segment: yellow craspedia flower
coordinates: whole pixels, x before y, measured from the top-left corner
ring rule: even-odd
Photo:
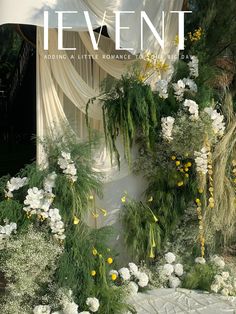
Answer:
[[[94,270],[91,271],[91,276],[94,276],[92,277],[96,276],[96,271]]]
[[[204,191],[202,190],[204,189],[199,188],[198,191],[201,195]]]
[[[198,198],[196,198],[195,202],[198,204],[202,203],[200,202],[202,201]]]
[[[74,217],[73,224],[77,225],[78,223],[79,225],[80,219],[75,216]]]
[[[121,198],[121,202],[124,203],[126,202],[126,196],[124,196]]]
[[[180,161],[176,161],[175,165],[176,163],[176,166],[178,166],[180,165]]]
[[[99,252],[95,249],[97,248],[93,248],[92,253],[95,257],[98,253]]]
[[[188,172],[189,170],[190,169],[186,167],[184,168],[185,172]]]
[[[188,179],[189,175],[188,172],[187,174],[186,172],[185,177],[187,177]]]
[[[176,156],[172,155],[174,156],[171,156],[171,158],[173,161],[176,160]]]
[[[92,196],[91,194],[89,197],[89,200],[93,200],[94,198],[93,194]]]
[[[107,260],[107,262],[110,266],[113,262],[113,260],[110,256]]]
[[[184,185],[184,182],[183,181],[179,181],[177,184],[178,187],[180,187]]]
[[[189,161],[186,165],[187,167],[191,167],[192,165],[191,161],[190,163]]]
[[[111,276],[112,281],[115,281],[117,278],[117,276],[114,272]]]

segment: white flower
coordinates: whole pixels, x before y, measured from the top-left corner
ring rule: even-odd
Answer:
[[[225,267],[225,263],[222,257],[220,257],[216,255],[215,254],[212,258],[211,256],[211,261],[218,267],[222,269],[223,268]]]
[[[89,307],[89,310],[92,312],[97,312],[99,308],[100,304],[99,305],[99,300],[96,298],[87,298],[86,303]]]
[[[33,188],[28,189],[28,194],[24,202],[25,205],[29,205],[31,209],[40,209],[42,205],[42,201],[44,197],[44,191],[41,189],[40,191],[37,187],[33,187]]]
[[[110,276],[114,274],[118,277],[118,271],[114,270],[110,270],[109,274]]]
[[[172,133],[175,120],[173,117],[169,116],[170,117],[164,117],[161,119],[162,135],[163,139],[168,140],[166,141],[170,141],[173,140]]]
[[[71,154],[67,152],[61,152],[62,157],[66,160],[71,161]]]
[[[90,314],[90,312],[86,311],[82,311],[84,312],[79,312],[79,314]]]
[[[177,276],[182,276],[183,274],[183,265],[181,264],[178,264],[174,265],[174,271]]]
[[[146,287],[148,285],[149,279],[146,273],[142,272],[139,272],[136,277],[138,280],[138,285],[141,287]]]
[[[223,284],[224,280],[222,276],[220,275],[215,275],[214,280],[215,278],[215,283],[221,285]]]
[[[208,171],[208,157],[209,151],[208,153],[207,148],[203,147],[200,152],[194,152],[196,167],[197,172],[199,172],[205,175]]]
[[[190,119],[194,121],[198,119],[199,117],[199,109],[198,105],[195,101],[188,99],[186,99],[183,104],[184,107],[187,107],[190,114]]]
[[[181,282],[179,278],[175,276],[170,276],[169,279],[169,284],[170,288],[176,288],[180,286]]]
[[[40,306],[36,306],[33,311],[34,314],[49,314],[51,313],[51,309],[50,306],[46,305],[38,305]]]
[[[156,90],[159,92],[159,96],[164,99],[168,98],[168,82],[165,80],[161,80],[157,81],[156,86]]]
[[[165,254],[165,259],[168,264],[172,264],[174,261],[175,263],[176,257],[172,252],[169,252]]]
[[[57,175],[55,172],[53,172],[47,176],[44,182],[44,190],[51,193],[53,188],[55,187],[55,182]]]
[[[191,60],[188,64],[190,71],[190,76],[191,76],[195,78],[197,78],[199,76],[199,72],[198,67],[199,61],[197,57],[195,56],[191,56]]]
[[[200,264],[205,264],[206,262],[206,260],[202,257],[199,257],[195,258],[195,263]]]
[[[133,263],[129,263],[128,266],[129,264],[129,268],[131,275],[132,275],[136,276],[138,272],[138,266],[137,265]]]
[[[183,99],[184,94],[185,90],[185,83],[181,80],[177,81],[179,82],[173,84],[174,91],[175,95],[175,97],[178,101],[182,101]]]
[[[129,269],[124,267],[120,269],[119,272],[120,275],[123,280],[125,281],[129,280],[131,276],[130,273]]]
[[[64,304],[63,313],[66,314],[77,314],[78,312],[78,305],[74,302],[66,302],[68,303]]]
[[[7,224],[4,226],[0,226],[0,245],[1,243],[1,242],[7,239],[11,236],[11,234],[17,230],[17,224],[15,223],[9,223],[11,224]]]
[[[229,289],[225,288],[224,287],[221,291],[221,294],[224,296],[228,296],[229,294]]]
[[[28,179],[26,177],[22,178],[16,177],[14,177],[10,179],[11,180],[7,182],[7,189],[11,192],[16,191],[14,190],[19,190],[20,188],[24,186],[28,183]]]
[[[135,282],[131,281],[131,283],[130,281],[127,287],[128,291],[129,294],[133,296],[137,294],[138,293],[138,289],[139,289],[137,284]]]
[[[63,171],[63,173],[67,175],[67,176],[72,182],[76,182],[77,180],[77,175],[76,177],[77,171],[76,167],[74,163],[71,159],[71,157],[70,153],[62,152],[61,154],[62,158],[61,156],[58,160],[58,164]]]
[[[212,121],[212,126],[214,133],[220,136],[223,136],[225,129],[225,123],[222,121],[224,120],[224,116],[219,113],[211,107],[208,107],[204,109],[204,113],[205,112],[208,114]]]
[[[219,289],[220,289],[219,285],[215,284],[212,284],[210,288],[211,290],[212,291],[216,293],[218,293]]]
[[[228,279],[230,275],[229,272],[222,272],[221,275],[224,280],[227,280]]]
[[[183,81],[186,87],[188,87],[191,92],[197,93],[198,90],[197,85],[192,79],[188,78],[184,78]]]
[[[163,275],[167,277],[172,276],[170,275],[174,272],[174,268],[173,265],[169,264],[165,264],[163,267],[161,272],[162,274]]]

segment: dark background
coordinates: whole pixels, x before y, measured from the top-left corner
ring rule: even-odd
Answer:
[[[35,159],[36,153],[35,137],[36,131],[36,65],[35,42],[36,34],[35,27],[31,26],[26,26],[4,25],[0,27],[0,40],[1,44],[0,49],[0,176],[7,174],[15,175],[24,165],[31,162]]]

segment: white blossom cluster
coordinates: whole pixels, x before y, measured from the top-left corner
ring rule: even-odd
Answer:
[[[228,271],[224,271],[225,265],[224,259],[217,255],[215,255],[210,258],[211,263],[212,263],[219,269],[219,273],[215,275],[214,280],[211,286],[211,291],[213,292],[222,294],[223,296],[236,295],[236,277],[232,276]]]
[[[205,112],[208,114],[212,121],[212,126],[213,130],[216,135],[223,136],[224,134],[225,129],[224,116],[222,115],[211,107],[208,107],[204,109],[204,113]]]
[[[118,271],[114,270],[111,270],[109,274],[111,275],[114,274],[121,279],[124,284],[126,284],[128,293],[131,295],[136,295],[139,289],[139,288],[143,288],[147,286],[149,281],[148,275],[145,272],[141,271],[135,263],[129,263],[127,269],[127,267],[123,267],[119,270]]]
[[[206,261],[204,257],[199,257],[195,258],[195,263],[200,264],[202,265],[206,263]]]
[[[76,182],[77,180],[77,170],[75,164],[72,160],[71,158],[71,154],[66,152],[61,152],[61,156],[58,160],[58,164],[63,171],[63,172],[72,182]]]
[[[187,91],[193,92],[196,93],[198,89],[196,84],[192,79],[188,78],[183,78],[182,80],[178,80],[178,82],[177,83],[173,83],[173,85],[175,97],[178,101],[183,101],[184,97],[184,93]]]
[[[224,257],[221,257],[217,255],[213,255],[212,257],[211,255],[210,261],[217,267],[221,269],[223,269],[225,266],[225,262],[223,258]]]
[[[177,83],[173,83],[173,85],[175,97],[177,100],[178,101],[183,101],[184,97],[185,87],[185,82],[184,84],[183,80],[178,80],[178,82]]]
[[[160,97],[164,99],[167,99],[168,97],[168,81],[164,80],[159,80],[158,82],[157,80],[156,86],[156,90],[159,94]]]
[[[200,174],[206,175],[208,171],[208,156],[209,152],[208,152],[207,148],[203,147],[200,152],[195,151],[194,154],[195,158],[196,168],[197,172],[202,173]]]
[[[34,314],[49,314],[51,313],[51,309],[50,306],[46,305],[39,305],[35,307],[33,311]]]
[[[230,273],[226,271],[224,271],[219,274],[215,275],[214,280],[211,286],[211,291],[213,292],[222,294],[224,296],[235,295],[236,293],[236,278],[231,276],[230,277]]]
[[[199,76],[199,61],[197,57],[195,56],[191,56],[191,60],[188,64],[190,72],[190,76],[196,78]]]
[[[28,189],[28,193],[24,201],[25,207],[22,209],[30,215],[38,214],[43,220],[48,218],[52,232],[57,239],[61,240],[65,240],[64,228],[64,224],[57,208],[51,208],[55,196],[52,192],[52,190],[55,186],[55,181],[57,176],[55,171],[47,176],[44,182],[44,189],[39,189],[35,187]]]
[[[186,99],[183,104],[183,106],[187,108],[190,114],[190,119],[193,121],[198,120],[199,116],[199,108],[198,104],[194,101],[189,99]]]
[[[11,223],[9,224],[5,224],[5,226],[0,226],[0,244],[5,240],[11,236],[11,234],[17,230],[17,224],[15,223]]]
[[[18,190],[24,186],[28,183],[28,178],[24,177],[25,178],[13,177],[7,183],[6,189],[5,192],[5,197],[8,198],[13,198],[13,192],[17,190]]]
[[[173,140],[172,133],[174,125],[175,119],[173,117],[169,116],[167,117],[163,117],[161,120],[162,136],[164,140],[171,141]]]
[[[64,233],[65,229],[64,228],[64,224],[62,220],[62,218],[60,214],[58,209],[56,208],[54,208],[49,210],[49,224],[51,228],[52,232],[54,235],[54,237],[60,240],[64,240],[65,239],[65,235]]]
[[[160,271],[159,274],[161,281],[164,285],[166,285],[171,288],[176,288],[180,286],[181,284],[181,277],[183,276],[184,272],[183,265],[179,263],[175,263],[176,261],[176,257],[172,252],[168,252],[165,256],[165,260],[167,263],[160,267]]]
[[[93,312],[93,313],[98,311],[100,306],[99,300],[97,298],[93,297],[89,297],[88,299],[87,297],[86,304],[88,306],[90,311]]]

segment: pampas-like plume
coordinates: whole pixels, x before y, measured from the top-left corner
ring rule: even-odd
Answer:
[[[212,235],[212,233],[220,232],[223,238],[223,245],[227,246],[230,242],[236,231],[236,218],[235,191],[232,179],[231,178],[231,163],[233,159],[233,155],[235,154],[236,142],[236,117],[233,111],[233,104],[231,94],[226,93],[223,109],[228,122],[228,126],[224,136],[216,146],[213,153],[214,184],[215,206],[213,209],[208,209],[206,215],[207,222],[206,225]]]

